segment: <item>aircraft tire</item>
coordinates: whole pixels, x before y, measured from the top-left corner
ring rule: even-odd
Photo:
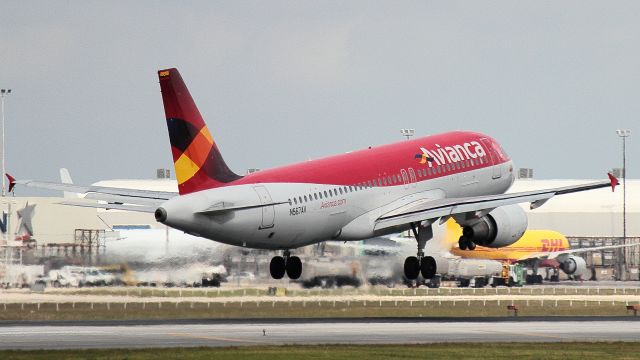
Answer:
[[[470,250],[475,250],[476,246],[476,244],[472,241],[468,241],[467,244],[467,248]]]
[[[286,273],[289,278],[293,280],[300,278],[302,270],[302,263],[300,258],[296,256],[290,256],[286,264]]]
[[[284,277],[286,269],[285,264],[285,259],[281,256],[276,256],[271,259],[270,266],[270,273],[272,278],[275,279],[281,279]]]
[[[434,258],[430,256],[427,256],[422,259],[420,266],[420,271],[424,279],[431,279],[435,277],[437,270],[437,266],[436,262]]]
[[[467,248],[467,243],[465,238],[461,236],[458,242],[458,243],[460,250],[466,250]]]
[[[404,267],[404,273],[406,278],[410,280],[415,280],[418,276],[420,272],[420,263],[417,257],[413,256],[412,256],[405,258]]]

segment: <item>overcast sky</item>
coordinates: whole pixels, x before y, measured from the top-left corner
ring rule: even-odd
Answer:
[[[498,139],[519,167],[533,167],[537,178],[603,178],[607,169],[621,166],[621,143],[614,129],[628,128],[634,131],[627,145],[629,177],[640,177],[640,7],[639,1],[506,1],[349,1],[204,1],[200,2],[126,1],[4,1],[0,3],[0,87],[14,89],[6,101],[7,169],[18,178],[57,180],[59,167],[68,167],[77,184],[116,178],[153,178],[157,167],[173,167],[156,71],[161,68],[176,67],[180,70],[229,166],[240,174],[250,167],[266,168],[401,140],[399,128],[415,128],[418,137],[457,129],[481,131]]]

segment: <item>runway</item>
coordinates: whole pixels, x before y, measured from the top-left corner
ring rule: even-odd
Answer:
[[[303,344],[380,344],[458,342],[546,342],[577,341],[640,341],[640,321],[630,318],[582,319],[564,319],[549,321],[534,319],[507,320],[500,318],[495,321],[484,319],[459,320],[446,319],[328,319],[309,321],[302,319],[293,320],[187,321],[102,322],[98,323],[82,322],[50,323],[3,323],[0,327],[0,349],[55,349],[185,347],[206,346],[212,347],[264,345]]]

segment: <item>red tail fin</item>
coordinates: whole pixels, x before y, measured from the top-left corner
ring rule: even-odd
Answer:
[[[218,148],[215,143],[180,74],[176,68],[158,71],[159,78],[167,123],[179,192],[181,195],[203,190],[222,186],[241,177],[230,170],[223,159]]]

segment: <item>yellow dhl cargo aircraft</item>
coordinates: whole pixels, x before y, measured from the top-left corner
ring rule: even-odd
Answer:
[[[527,230],[519,240],[508,246],[500,248],[492,248],[477,246],[475,250],[461,250],[458,245],[458,240],[462,234],[462,229],[453,219],[446,221],[446,233],[444,239],[452,254],[464,258],[485,259],[496,260],[511,263],[521,262],[534,269],[535,274],[539,267],[551,267],[555,269],[560,269],[567,274],[584,279],[590,277],[590,271],[587,267],[584,259],[573,254],[639,245],[635,244],[618,245],[572,249],[566,237],[557,231],[547,230]]]

